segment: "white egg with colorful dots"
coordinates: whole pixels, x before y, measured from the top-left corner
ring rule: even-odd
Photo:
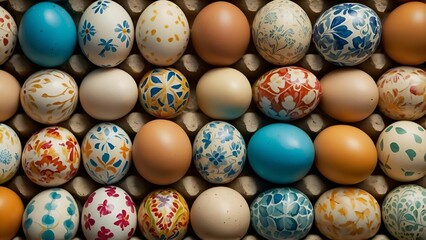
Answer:
[[[21,153],[22,149],[21,142],[19,137],[13,129],[6,124],[0,123],[0,184],[6,182],[12,178],[17,172],[19,168],[21,161]]]
[[[0,5],[0,65],[6,62],[13,53],[17,43],[18,28],[16,23],[12,16],[9,12],[2,7]]]

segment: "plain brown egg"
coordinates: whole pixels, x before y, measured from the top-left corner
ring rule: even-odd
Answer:
[[[225,66],[230,65],[238,61],[243,56],[247,49],[250,39],[250,26],[246,17],[240,9],[234,5],[227,2],[219,1],[210,4],[203,8],[197,15],[194,20],[191,31],[191,39],[195,50],[200,57],[209,64],[219,66]]]
[[[0,123],[10,118],[15,114],[18,109],[20,105],[20,99],[19,99],[21,87],[17,79],[7,72],[0,69]]]
[[[12,239],[16,234],[18,232],[21,225],[22,218],[24,211],[24,206],[22,201],[18,195],[13,191],[6,187],[0,186],[0,240],[7,239]]]
[[[160,185],[166,185],[176,182],[185,175],[191,163],[192,157],[192,145],[185,131],[178,125],[170,120],[156,119],[145,124],[137,133],[134,140],[132,150],[134,164],[139,174],[149,182]]]

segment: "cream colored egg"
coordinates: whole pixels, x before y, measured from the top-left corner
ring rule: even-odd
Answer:
[[[17,172],[19,168],[21,161],[21,156],[22,148],[20,140],[18,136],[14,130],[8,126],[4,124],[0,123],[0,184],[1,184],[11,179]]]
[[[6,62],[13,53],[17,43],[17,32],[18,34],[17,26],[16,22],[7,10],[0,6],[0,61],[0,65]]]

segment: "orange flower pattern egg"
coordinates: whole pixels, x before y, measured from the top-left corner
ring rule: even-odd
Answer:
[[[22,154],[22,166],[26,175],[30,180],[39,185],[45,187],[53,187],[61,185],[72,179],[77,173],[80,163],[80,146],[75,137],[70,131],[65,128],[56,126],[50,126],[52,127],[47,127],[35,133],[29,138],[24,147]]]
[[[1,184],[9,180],[16,174],[18,170],[20,165],[22,148],[20,139],[14,130],[7,125],[0,123],[0,184]]]

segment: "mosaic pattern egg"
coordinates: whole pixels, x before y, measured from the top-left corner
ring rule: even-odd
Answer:
[[[190,95],[190,88],[189,83],[185,76],[178,70],[171,68],[156,68],[146,73],[140,82],[138,87],[139,91],[139,102],[148,113],[157,118],[173,118],[182,113],[188,103]]]
[[[53,69],[45,69],[37,72],[28,77],[22,86],[20,94],[20,98],[21,104],[26,114],[34,120],[43,124],[52,125],[67,120],[74,112],[78,103],[78,87],[73,77],[64,71]]]
[[[16,22],[7,10],[0,6],[0,65],[6,62],[13,53],[17,43],[17,39],[18,31]]]
[[[21,142],[19,137],[13,129],[8,126],[4,124],[0,123],[0,184],[8,181],[15,175],[19,168],[21,161],[21,155],[22,149]]]
[[[45,190],[33,197],[26,207],[24,213],[22,221],[22,225],[24,233],[27,239],[31,240],[42,239],[59,239],[70,240],[74,238],[77,232],[79,226],[80,216],[77,203],[71,194],[66,190],[59,188],[53,188],[51,189]]]
[[[216,184],[221,184],[230,182],[236,178],[240,174],[244,167],[247,153],[245,142],[240,132],[232,125],[226,122],[220,121],[214,121],[206,124],[200,129],[195,138],[193,145],[193,160],[197,170],[206,181]]]
[[[330,239],[348,239],[357,240],[368,239],[376,235],[381,225],[381,213],[380,206],[374,197],[363,189],[339,187],[327,191],[320,196],[314,206],[315,224],[323,235]]]
[[[108,185],[113,184],[121,180],[126,175],[130,168],[131,164],[131,157],[132,141],[126,132],[116,124],[110,123],[99,123],[89,130],[83,139],[81,148],[83,164],[87,172],[92,179],[99,183]]]
[[[370,8],[362,4],[356,3],[342,3],[334,6],[325,11],[316,21],[313,30],[313,42],[317,50],[327,61],[340,66],[354,66],[363,62],[371,56],[380,44],[382,29],[382,25],[379,16]]]
[[[145,197],[140,206],[138,213],[138,223],[143,235],[147,239],[170,239],[168,240],[177,239],[175,240],[183,239],[188,229],[189,221],[189,209],[185,200],[181,194],[175,190],[171,189],[160,189],[152,192]]]
[[[68,130],[62,127],[53,126],[51,127],[47,127],[35,133],[29,138],[24,147],[22,154],[22,166],[26,175],[30,180],[39,185],[45,187],[52,187],[61,185],[72,179],[77,173],[80,163],[80,147],[74,135]]]
[[[314,74],[304,68],[291,66],[289,67],[285,67],[273,69],[262,75],[253,85],[253,99],[256,105],[261,111],[263,113],[269,117],[277,120],[288,121],[299,119],[309,114],[316,108],[319,103],[322,92],[319,80],[318,80]]]
[[[382,208],[383,221],[386,228],[394,237],[400,240],[422,239],[426,239],[426,188],[412,184],[408,184],[406,185],[402,185],[397,187],[388,193],[383,201]]]

